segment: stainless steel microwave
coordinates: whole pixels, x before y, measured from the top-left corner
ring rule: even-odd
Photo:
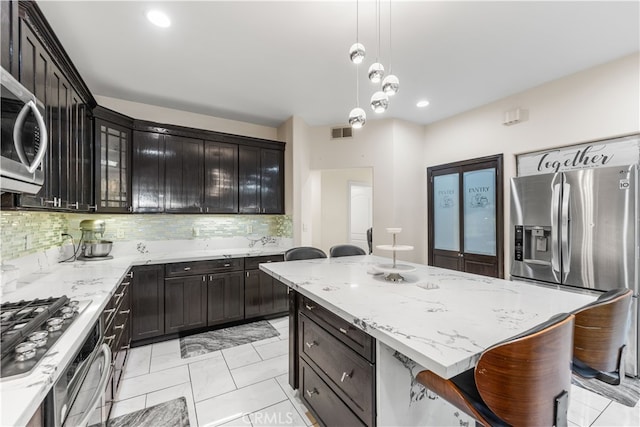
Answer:
[[[1,146],[0,169],[0,192],[10,192],[35,194],[39,192],[44,182],[44,173],[42,165],[42,161],[46,153],[48,141],[46,125],[44,119],[44,105],[9,73],[1,67]]]

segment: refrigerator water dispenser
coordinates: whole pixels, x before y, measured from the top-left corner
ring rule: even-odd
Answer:
[[[516,226],[515,235],[515,261],[523,261],[536,264],[551,264],[551,227],[535,226]]]

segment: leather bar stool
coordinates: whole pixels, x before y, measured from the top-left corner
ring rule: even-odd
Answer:
[[[330,257],[342,257],[347,256],[366,255],[366,252],[361,248],[357,246],[348,244],[342,244],[340,245],[335,245],[330,248]]]
[[[367,242],[368,246],[369,254],[372,254],[373,233],[373,229],[372,228],[368,228],[366,232],[367,238]]]
[[[632,290],[624,288],[609,291],[599,296],[597,300],[577,310],[573,313],[575,317],[573,370],[577,375],[587,378],[595,378],[612,385],[619,385],[621,380],[624,376],[624,364],[625,344],[628,334],[630,310],[632,299]]]
[[[306,246],[298,247],[292,248],[286,251],[284,255],[284,261],[290,261],[321,258],[327,258],[326,253],[320,249],[314,247]]]
[[[417,375],[417,381],[481,423],[486,426],[501,426],[505,425],[522,426],[567,426],[568,395],[571,385],[571,373],[572,341],[574,316],[570,314],[560,314],[525,332],[493,346],[483,352],[475,368],[464,372],[450,379],[445,379],[428,370],[422,371]]]

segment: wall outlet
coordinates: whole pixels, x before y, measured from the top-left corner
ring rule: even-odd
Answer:
[[[29,250],[32,249],[32,236],[27,234],[26,236],[25,234],[25,250]]]
[[[192,233],[193,237],[198,237],[200,235],[200,231],[199,228],[195,227],[192,228]]]
[[[125,237],[125,233],[123,229],[117,229],[116,232],[116,237],[119,239],[124,239]]]
[[[248,224],[250,225],[247,225],[246,229],[246,233],[248,234],[252,234],[253,233],[253,229],[252,225]]]

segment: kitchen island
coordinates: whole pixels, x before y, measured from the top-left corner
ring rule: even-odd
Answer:
[[[425,368],[445,378],[449,378],[473,367],[484,350],[495,344],[541,323],[557,313],[570,312],[594,300],[595,295],[475,275],[416,264],[410,264],[417,270],[404,275],[405,282],[390,282],[377,272],[374,265],[390,261],[376,256],[354,256],[347,257],[264,264],[260,268],[295,291],[304,302],[297,314],[298,341],[310,320],[304,312],[305,304],[312,308],[316,305],[375,340],[375,356],[368,359],[375,376],[370,382],[374,388],[375,399],[371,424],[358,413],[362,404],[350,402],[344,384],[350,380],[350,371],[335,379],[318,368],[312,374],[318,374],[329,388],[334,388],[338,397],[367,424],[388,425],[473,425],[472,421],[440,399],[429,395],[415,380],[415,375]],[[300,369],[322,365],[321,359],[315,366],[309,349],[317,349],[320,338],[304,339],[296,347],[300,355]],[[306,404],[318,390],[301,390],[301,395],[308,394]],[[332,336],[328,333],[325,340],[333,345]],[[326,327],[332,320],[319,324]],[[343,325],[341,331],[349,329]]]

